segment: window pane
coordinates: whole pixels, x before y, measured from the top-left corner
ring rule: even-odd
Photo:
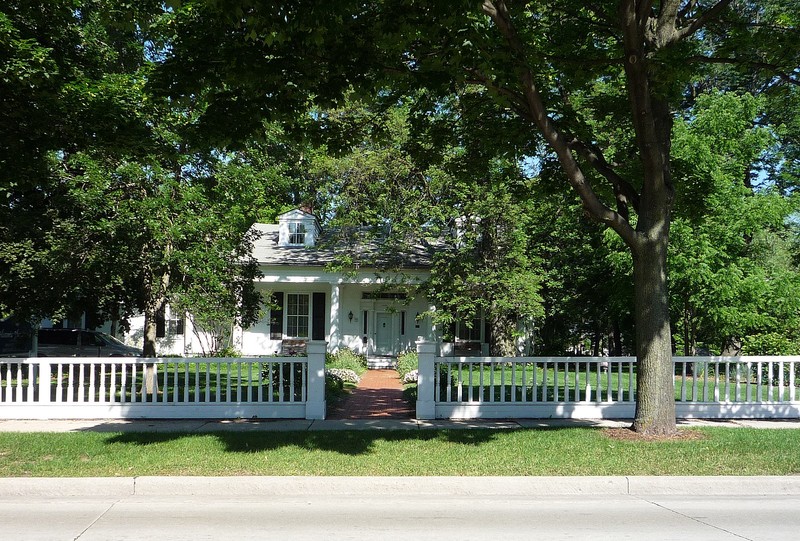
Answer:
[[[305,244],[305,225],[301,223],[289,223],[289,244]]]
[[[287,336],[291,338],[307,338],[309,331],[309,314],[310,302],[309,295],[305,294],[287,294]]]
[[[477,317],[471,321],[471,327],[468,327],[468,323],[463,320],[459,321],[458,326],[458,339],[468,341],[481,341],[481,318]]]

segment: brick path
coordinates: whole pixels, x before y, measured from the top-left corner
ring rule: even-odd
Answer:
[[[403,387],[395,370],[387,369],[373,369],[364,373],[357,388],[326,416],[330,419],[357,419],[380,418],[412,418],[415,413],[403,399],[402,394]]]

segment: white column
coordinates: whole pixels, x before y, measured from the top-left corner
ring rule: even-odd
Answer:
[[[418,368],[417,396],[416,415],[417,419],[435,419],[434,371],[434,362],[436,347],[435,343],[421,341],[417,343],[417,351],[419,363]]]
[[[308,341],[307,346],[308,377],[307,375],[306,419],[324,419],[326,414],[325,387],[325,355],[327,348],[327,343],[324,341]]]
[[[330,319],[329,323],[330,333],[328,337],[328,342],[332,351],[338,350],[342,345],[344,337],[343,324],[341,320],[340,297],[341,286],[337,284],[333,284],[331,288],[330,305],[330,309],[329,313]]]

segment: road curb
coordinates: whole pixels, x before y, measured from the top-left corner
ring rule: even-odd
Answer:
[[[686,476],[627,476],[629,484],[628,493],[632,495],[700,495],[704,496],[715,495],[719,496],[730,495],[800,495],[800,476],[704,476],[700,477]]]
[[[340,496],[374,494],[378,495],[439,496],[443,494],[454,496],[496,496],[500,497],[557,495],[628,495],[637,496],[660,495],[720,495],[785,495],[800,496],[800,476],[712,477],[668,476],[525,477],[276,477],[239,476],[235,477],[141,477],[103,478],[0,478],[0,498],[26,497],[135,496],[170,496],[178,494],[193,495],[254,497],[260,495],[281,496],[336,495]]]
[[[116,497],[130,496],[135,494],[135,479],[131,477],[121,477],[117,478],[107,477],[63,478],[0,478],[0,498],[21,497],[78,497],[83,496]]]

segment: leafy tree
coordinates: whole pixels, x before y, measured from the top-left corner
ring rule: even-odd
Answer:
[[[673,306],[680,345],[686,355],[694,355],[699,341],[711,349],[737,355],[747,343],[746,350],[756,351],[762,335],[779,332],[786,337],[794,335],[800,299],[791,287],[799,278],[787,251],[790,217],[796,210],[795,198],[783,196],[778,186],[759,164],[769,153],[775,142],[774,132],[756,123],[763,116],[765,100],[751,96],[719,93],[700,96],[686,119],[677,120],[673,148],[675,174],[679,181],[670,258]]]
[[[367,239],[380,250],[358,250],[340,253],[339,264],[344,271],[377,261],[386,270],[400,271],[402,262],[394,256],[423,240],[433,260],[430,278],[421,288],[435,307],[428,315],[443,329],[452,329],[457,320],[472,327],[483,313],[491,322],[491,342],[496,354],[515,355],[516,321],[530,320],[541,315],[538,282],[533,264],[527,256],[527,180],[516,162],[500,157],[488,160],[476,158],[467,122],[454,110],[440,112],[438,121],[462,125],[449,145],[431,151],[419,161],[412,158],[410,146],[425,145],[421,138],[410,138],[410,119],[417,100],[410,96],[404,104],[382,111],[352,104],[340,109],[324,112],[326,123],[344,126],[368,122],[349,151],[334,156],[326,147],[319,148],[311,159],[310,176],[317,185],[315,204],[337,244],[348,243],[363,247]],[[459,100],[452,100],[451,109],[459,108]]]
[[[206,322],[222,319],[246,326],[256,320],[261,302],[253,287],[257,264],[251,259],[249,230],[251,223],[283,202],[273,200],[281,169],[254,148],[246,157],[189,145],[189,139],[177,133],[178,126],[187,134],[203,103],[185,103],[151,96],[143,88],[154,64],[166,48],[171,12],[164,13],[160,2],[132,4],[114,1],[74,0],[39,6],[13,2],[2,9],[5,51],[16,60],[7,64],[4,83],[12,100],[3,102],[3,122],[21,131],[3,135],[3,184],[6,195],[2,208],[0,257],[4,262],[0,283],[1,310],[35,322],[44,317],[63,318],[86,312],[94,322],[109,319],[124,321],[134,313],[144,313],[146,322],[145,355],[155,356],[155,318],[168,301],[183,310],[190,306],[198,319]],[[31,122],[14,123],[13,99],[23,100],[23,86],[30,85]],[[276,150],[281,145],[263,136]]]
[[[133,153],[148,139],[149,127],[142,121],[141,80],[133,76],[141,49],[133,19],[145,20],[156,2],[145,2],[115,10],[117,2],[62,0],[44,3],[11,1],[0,8],[0,54],[3,58],[3,76],[0,80],[0,122],[4,127],[0,136],[0,182],[4,197],[0,209],[0,260],[4,262],[0,284],[0,311],[36,321],[46,316],[60,318],[79,314],[87,303],[103,304],[113,280],[105,281],[108,265],[86,253],[93,245],[87,241],[86,220],[95,211],[82,205],[92,194],[82,194],[68,184],[83,160],[77,154],[90,148],[97,152],[110,152],[124,148]]]
[[[200,81],[212,103],[207,120],[217,125],[221,110],[239,117],[275,115],[275,111],[292,111],[312,97],[322,102],[340,97],[345,89],[367,83],[368,92],[388,88],[408,94],[409,87],[423,86],[443,97],[467,84],[482,84],[485,98],[519,121],[508,143],[517,142],[520,132],[541,140],[557,158],[566,180],[580,197],[585,212],[617,233],[629,249],[633,258],[637,355],[639,359],[638,396],[634,429],[645,433],[668,434],[675,430],[666,260],[674,189],[671,171],[671,137],[675,111],[683,102],[683,93],[706,64],[743,62],[753,67],[753,58],[737,58],[733,53],[746,44],[748,55],[767,57],[756,76],[770,78],[780,73],[793,80],[797,59],[796,10],[791,2],[769,2],[769,10],[749,2],[668,0],[663,2],[607,1],[578,6],[563,0],[508,4],[503,1],[448,3],[397,0],[365,4],[357,2],[330,3],[216,2],[186,4],[178,30],[180,38],[167,65],[174,68],[173,95],[189,95]]]

